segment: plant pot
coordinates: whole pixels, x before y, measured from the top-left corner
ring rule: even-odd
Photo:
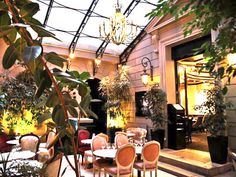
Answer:
[[[152,129],[151,132],[151,139],[159,142],[161,146],[161,150],[162,148],[163,150],[164,144],[165,130],[163,129],[158,129],[154,131]]]
[[[226,136],[218,136],[214,137],[212,136],[208,136],[207,138],[208,142],[208,146],[211,159],[212,162],[220,164],[223,164],[227,162],[227,158],[228,150],[227,151],[228,145],[228,137]]]
[[[122,128],[118,128],[111,127],[107,128],[107,134],[109,137],[110,143],[114,143],[115,136],[115,132],[120,131],[122,131]]]

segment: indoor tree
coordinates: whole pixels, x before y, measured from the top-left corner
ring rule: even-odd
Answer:
[[[117,72],[116,76],[114,78],[106,77],[105,77],[101,80],[99,89],[100,89],[102,96],[104,96],[107,101],[105,105],[108,114],[107,123],[108,123],[107,127],[124,128],[128,115],[127,108],[129,100],[130,102],[131,96],[131,84],[128,75],[124,66],[122,66]]]
[[[54,122],[54,125],[57,130],[57,135],[54,142],[59,141],[62,149],[64,145],[60,138],[68,136],[73,147],[75,165],[70,164],[72,168],[75,172],[77,177],[80,175],[77,163],[77,146],[74,137],[74,130],[68,121],[68,113],[74,117],[79,117],[75,107],[78,107],[83,114],[96,116],[89,108],[91,98],[90,94],[90,90],[84,81],[90,77],[88,72],[79,73],[78,71],[63,71],[63,67],[68,61],[54,52],[44,53],[40,38],[45,37],[51,37],[58,41],[54,34],[44,29],[43,25],[33,16],[39,11],[39,5],[36,3],[29,0],[0,0],[0,36],[8,46],[3,57],[2,62],[4,69],[10,69],[17,61],[23,64],[29,71],[33,75],[37,88],[35,96],[39,98],[44,92],[48,95],[48,97],[45,103],[47,107],[52,108],[52,113],[46,113],[39,118],[39,123],[51,117]],[[71,97],[70,92],[75,89],[77,89],[82,101],[79,103]],[[30,32],[32,30],[38,35],[34,38]]]

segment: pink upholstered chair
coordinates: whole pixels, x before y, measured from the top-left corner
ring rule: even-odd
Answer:
[[[87,164],[88,163],[88,159],[89,157],[93,157],[92,150],[86,150],[84,153],[84,163],[81,164]],[[96,135],[98,136],[105,139],[107,143],[109,139],[108,135],[107,135],[103,133],[100,133]]]
[[[108,143],[109,139],[108,135],[104,134],[105,133],[100,133],[96,135],[99,136],[103,138],[104,138]]]
[[[86,144],[83,144],[81,141],[85,139],[89,139],[90,135],[90,133],[86,130],[79,130],[78,133],[78,154],[82,156],[82,164],[83,166],[85,151],[92,149],[90,147],[90,145]]]
[[[115,176],[120,177],[129,175],[133,176],[133,166],[135,158],[135,148],[134,146],[130,144],[125,144],[127,145],[123,145],[122,147],[117,150],[115,158],[116,166],[112,166],[112,165],[109,166],[104,168],[106,175],[107,173],[111,176]]]
[[[53,158],[54,156],[54,146],[50,147],[51,143],[54,141],[56,134],[55,132],[51,131],[50,131],[47,136],[47,139],[46,146],[43,148],[40,147],[38,152],[37,153],[38,157],[37,155],[39,161],[44,163],[45,162]]]
[[[99,159],[94,156],[93,157],[93,176],[95,177],[95,171],[98,170],[99,176],[100,177],[101,173],[101,170],[109,164],[109,163],[106,159],[102,159],[100,157]],[[95,136],[92,140],[91,147],[92,152],[96,150],[105,148],[107,145],[107,141],[103,138],[99,136]]]
[[[19,140],[20,146],[22,151],[23,150],[29,150],[36,153],[38,151],[40,140],[38,136],[34,134],[24,134],[26,135],[22,135]]]
[[[9,139],[7,135],[8,134],[3,133],[5,132],[0,132],[0,152],[10,152],[12,148],[12,145],[10,145],[6,143]]]
[[[47,162],[46,171],[46,176],[49,177],[59,177],[60,175],[61,164],[63,155],[61,152],[60,154],[59,154],[54,158],[50,161]]]
[[[160,150],[160,144],[156,141],[152,141],[145,144],[142,150],[142,154],[141,155],[142,161],[135,162],[134,164],[134,168],[140,171],[143,171],[143,177],[145,177],[145,175],[146,171],[150,171],[151,174],[153,170],[154,172],[155,170],[155,177],[157,177],[158,162]]]
[[[116,148],[119,148],[124,145],[129,143],[129,140],[127,136],[123,134],[119,133],[115,136],[115,144]]]
[[[131,128],[127,128],[127,132],[130,132],[135,134],[134,138],[133,136],[132,139],[133,137],[133,142],[136,143],[140,143],[145,140],[147,134],[147,130],[143,128],[129,127]]]

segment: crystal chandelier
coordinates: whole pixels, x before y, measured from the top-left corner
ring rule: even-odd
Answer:
[[[99,33],[101,38],[106,40],[108,39],[112,41],[115,44],[119,45],[123,43],[128,40],[132,40],[135,36],[137,32],[137,25],[135,25],[131,22],[130,24],[126,19],[126,18],[121,11],[121,5],[119,4],[119,0],[117,0],[117,4],[115,6],[115,12],[114,16],[110,18],[109,22],[107,25],[104,21],[103,24],[99,26]]]

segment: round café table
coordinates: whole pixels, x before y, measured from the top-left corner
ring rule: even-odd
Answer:
[[[13,139],[15,140],[10,140],[6,141],[7,144],[14,145],[19,145],[19,139]]]
[[[16,160],[21,159],[29,159],[34,157],[35,155],[35,153],[28,150],[23,151],[11,152],[1,153],[0,157],[0,161],[6,160],[8,157],[8,161]]]
[[[117,151],[117,149],[97,149],[99,150],[95,150],[93,153],[94,155],[98,157],[107,158],[114,159]],[[142,147],[140,146],[135,146],[136,154],[140,155],[142,151]]]
[[[127,132],[127,136],[130,137],[134,137],[135,135],[135,133],[129,132]]]
[[[92,143],[92,139],[84,139],[80,141],[84,144],[91,144]]]

